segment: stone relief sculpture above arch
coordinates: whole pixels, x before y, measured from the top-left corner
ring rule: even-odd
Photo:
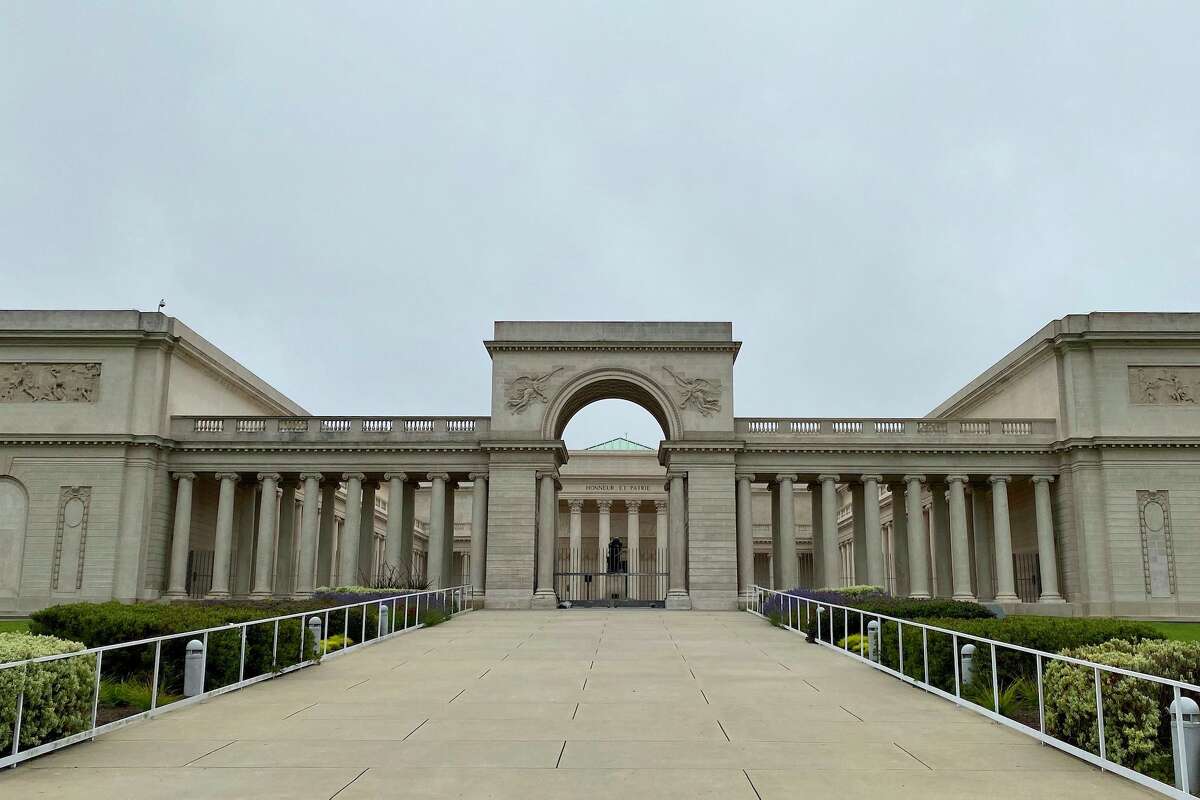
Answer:
[[[618,368],[600,368],[580,374],[562,386],[549,403],[543,419],[542,436],[547,439],[560,439],[567,424],[578,411],[591,403],[606,399],[626,400],[642,407],[657,420],[666,439],[682,438],[683,424],[678,411],[663,388],[647,375],[635,370]]]
[[[20,587],[22,566],[28,521],[28,495],[23,485],[13,477],[0,475],[0,598],[18,596]]]

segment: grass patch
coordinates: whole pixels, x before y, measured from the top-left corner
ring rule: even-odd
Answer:
[[[1200,622],[1166,622],[1152,621],[1147,623],[1169,639],[1177,641],[1200,641]]]
[[[0,620],[0,632],[9,632],[28,633],[30,625],[30,620]]]

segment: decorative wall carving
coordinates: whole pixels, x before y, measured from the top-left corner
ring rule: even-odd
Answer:
[[[1196,405],[1200,400],[1200,366],[1131,366],[1128,371],[1130,397],[1132,403],[1139,404],[1166,405]]]
[[[0,402],[32,403],[37,402],[95,402],[99,394],[100,363],[0,362]]]
[[[709,416],[720,411],[721,382],[702,378],[689,378],[664,366],[663,368],[675,381],[678,386],[679,398],[679,408],[685,410],[690,406],[704,416]]]
[[[51,578],[51,584],[56,592],[67,593],[79,591],[82,586],[86,547],[87,527],[92,488],[84,486],[64,487],[60,489],[55,545]]]
[[[518,377],[508,382],[506,390],[506,402],[512,414],[522,413],[534,400],[544,403],[548,403],[548,399],[543,391],[551,377],[565,368],[559,367],[540,375],[527,375]]]
[[[1174,595],[1176,582],[1170,515],[1169,493],[1164,490],[1138,490],[1137,495],[1146,592],[1150,597],[1169,597]]]

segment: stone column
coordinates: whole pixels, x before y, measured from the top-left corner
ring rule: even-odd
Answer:
[[[776,515],[773,528],[775,556],[778,562],[776,569],[780,584],[779,588],[786,591],[797,587],[798,581],[797,574],[798,570],[796,552],[794,510],[794,484],[798,477],[794,474],[780,474],[776,476],[777,492]]]
[[[852,559],[854,584],[864,584],[869,582],[867,561],[868,557],[868,547],[866,539],[866,514],[865,509],[867,501],[864,485],[860,482],[850,483],[851,496],[853,551]]]
[[[390,472],[384,474],[384,480],[388,482],[388,510],[384,552],[384,561],[388,570],[397,573],[397,579],[402,586],[409,585],[414,579],[413,566],[414,486],[405,472]]]
[[[360,518],[358,556],[355,583],[369,586],[376,582],[377,574],[375,568],[375,541],[376,497],[379,481],[371,479],[364,479],[361,485]]]
[[[818,476],[821,486],[821,546],[824,565],[823,579],[827,587],[838,587],[842,578],[842,560],[838,544],[837,515],[838,507],[836,486],[839,479],[838,475],[823,474]]]
[[[1010,477],[994,475],[988,479],[992,486],[993,514],[993,532],[996,557],[996,601],[1010,603],[1020,602],[1015,590],[1015,584],[1007,487]]]
[[[269,599],[272,595],[271,569],[274,553],[274,547],[277,517],[277,485],[280,478],[279,473],[258,473],[257,478],[260,482],[261,490],[257,541],[256,545],[253,587],[250,595],[251,599]]]
[[[342,478],[345,483],[345,514],[339,546],[340,553],[338,575],[338,583],[346,586],[359,584],[360,580],[358,573],[359,559],[360,530],[362,525],[363,512],[362,505],[362,482],[365,477],[363,473],[343,473]]]
[[[319,518],[316,581],[316,587],[328,587],[332,584],[334,543],[336,524],[336,494],[339,483],[335,480],[324,483],[321,487],[320,514]]]
[[[933,537],[934,567],[936,576],[935,589],[937,597],[951,597],[953,585],[951,551],[951,536],[946,484],[939,482],[930,482],[929,487],[932,501],[931,508],[931,524]]]
[[[810,512],[812,528],[813,568],[813,588],[822,588],[830,585],[825,575],[826,565],[826,559],[823,541],[823,515],[822,490],[820,482],[814,482],[807,485],[810,496]]]
[[[320,473],[300,473],[299,479],[303,485],[304,496],[302,501],[299,554],[294,595],[298,599],[307,598],[313,594],[318,547],[320,483],[323,477]]]
[[[898,482],[890,482],[888,488],[891,496],[892,512],[892,542],[893,572],[895,579],[895,596],[900,597],[908,596],[910,589],[910,564],[907,516],[905,510],[905,484]]]
[[[972,526],[974,535],[976,576],[976,595],[982,601],[995,599],[995,592],[992,565],[994,550],[994,539],[992,531],[992,520],[989,490],[980,485],[976,484],[971,487]]]
[[[686,576],[687,554],[687,535],[686,526],[687,512],[684,480],[686,475],[681,472],[670,472],[667,476],[667,485],[669,493],[669,587],[665,605],[667,609],[686,610],[691,609],[691,603],[687,588]]]
[[[282,491],[279,502],[278,542],[276,548],[274,572],[274,589],[276,594],[283,596],[291,596],[294,592],[296,573],[296,502],[297,484],[295,480],[288,478],[279,483]]]
[[[215,477],[220,483],[215,535],[213,571],[212,582],[208,597],[217,599],[230,597],[230,574],[233,539],[234,511],[237,482],[239,478],[238,473],[216,473]]]
[[[430,588],[444,588],[449,586],[451,567],[446,558],[448,539],[452,548],[453,518],[446,519],[448,473],[427,473],[427,479],[431,481],[430,502],[430,518],[428,530],[427,577]]]
[[[954,475],[946,477],[949,484],[949,511],[952,545],[952,577],[953,599],[964,601],[976,601],[971,585],[970,545],[967,524],[964,488],[969,479],[963,475]]]
[[[749,603],[753,596],[754,574],[752,499],[752,485],[753,475],[745,473],[736,473],[735,478],[737,483],[736,494],[736,522],[738,581],[739,597],[743,604]]]
[[[473,482],[472,499],[470,570],[473,597],[482,602],[485,592],[487,529],[488,477],[487,473],[470,473],[468,477]]]
[[[173,599],[181,599],[187,597],[186,585],[188,560],[190,545],[191,511],[194,473],[180,472],[172,475],[177,482],[176,506],[171,551],[171,557],[168,589],[164,596]]]
[[[612,501],[608,499],[601,499],[597,501],[598,507],[598,560],[593,580],[597,597],[592,599],[602,599],[607,600],[609,597],[608,578],[603,576],[599,573],[607,573],[607,555],[611,534],[611,526],[610,513]]]
[[[669,504],[667,500],[655,500],[656,512],[656,571],[660,574],[657,578],[656,591],[656,600],[660,597],[665,598],[668,589],[667,582],[660,573],[668,572],[668,541],[669,537],[668,514]]]
[[[635,574],[628,582],[628,598],[633,599],[640,599],[639,584],[642,578],[635,573],[640,573],[640,526],[639,511],[640,499],[626,499],[627,521],[627,558],[628,564],[627,571]]]
[[[252,588],[251,584],[255,551],[254,547],[257,510],[261,502],[256,482],[239,483],[238,492],[240,499],[236,505],[236,533],[232,572],[233,593],[237,595],[248,595]]]
[[[864,518],[866,553],[866,575],[868,583],[886,588],[886,579],[882,535],[880,519],[879,487],[883,476],[868,474],[861,476],[864,498]]]
[[[582,516],[583,500],[576,498],[568,500],[569,512],[569,570],[572,574],[568,583],[569,601],[581,600],[582,582],[582,550]]]
[[[1040,603],[1061,603],[1065,602],[1059,591],[1057,567],[1057,560],[1050,489],[1050,483],[1054,480],[1054,476],[1041,475],[1032,477],[1035,495],[1036,523],[1039,554],[1039,563],[1041,583]]]
[[[556,480],[555,475],[550,472],[537,473],[539,478],[537,541],[537,584],[532,601],[533,608],[557,608],[557,596],[553,586],[557,507]]]
[[[924,519],[922,497],[922,484],[925,479],[924,475],[905,475],[904,479],[906,486],[905,501],[904,505],[907,526],[908,542],[910,597],[917,599],[928,599],[931,595],[930,590],[929,541]]]

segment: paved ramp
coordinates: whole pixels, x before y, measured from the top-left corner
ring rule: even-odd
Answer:
[[[109,798],[407,798],[733,798],[1006,798],[1145,798],[1160,797],[1000,726],[743,614],[617,610],[574,610],[553,612],[477,612],[308,669],[135,725],[22,765],[0,776],[0,797]]]

